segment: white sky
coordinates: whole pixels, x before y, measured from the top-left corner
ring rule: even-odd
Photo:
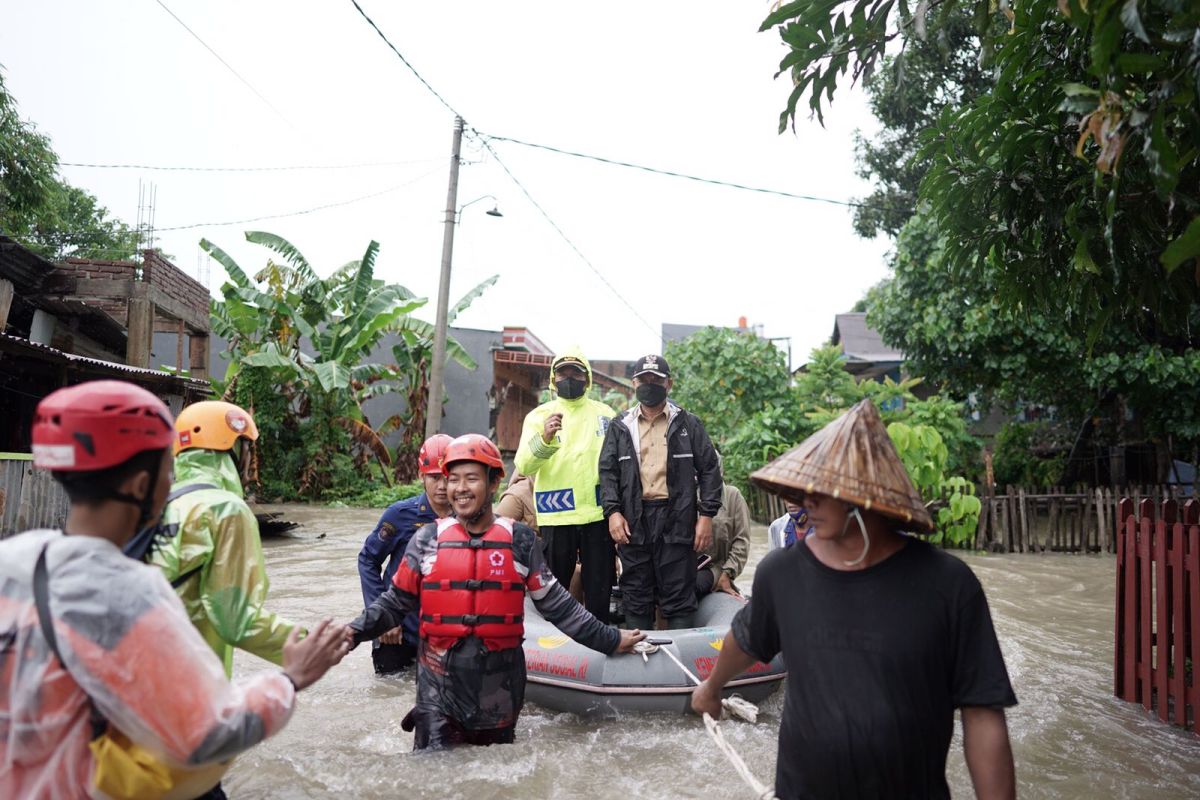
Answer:
[[[158,228],[288,213],[408,185],[379,197],[311,214],[247,224],[160,232],[159,243],[189,273],[198,274],[200,238],[216,241],[249,270],[263,266],[268,252],[243,241],[243,230],[267,230],[291,239],[324,274],[360,255],[372,237],[382,244],[376,275],[431,299],[419,315],[433,320],[453,116],[425,90],[346,0],[168,0],[164,2],[271,103],[261,101],[153,0],[0,0],[0,65],[25,117],[33,120],[66,162],[201,166],[263,166],[412,161],[397,167],[239,174],[62,168],[66,179],[87,189],[130,225],[137,221],[139,179],[156,184]],[[771,336],[792,336],[795,363],[830,335],[834,314],[846,310],[886,273],[887,240],[864,241],[854,236],[849,208],[698,184],[496,143],[500,156],[602,274],[654,328],[645,326],[565,244],[491,159],[470,144],[460,178],[459,205],[486,193],[497,196],[503,219],[485,216],[490,200],[469,207],[456,234],[451,302],[492,273],[502,277],[456,324],[469,327],[527,326],[554,349],[578,342],[592,358],[632,358],[657,349],[660,323],[734,325],[742,314]],[[783,50],[776,33],[756,33],[766,2],[506,3],[468,1],[408,3],[360,0],[368,13],[429,82],[478,130],[652,166],[781,190],[844,199],[865,195],[868,187],[854,175],[852,132],[875,127],[861,95],[839,94],[824,128],[806,120],[781,137],[775,128],[790,85],[772,77]],[[217,291],[224,275],[213,261],[209,285]]]

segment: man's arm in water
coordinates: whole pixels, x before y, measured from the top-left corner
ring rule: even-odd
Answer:
[[[1014,763],[1004,711],[1000,709],[966,706],[961,709],[964,754],[977,798],[981,800],[1013,800],[1016,796]]]

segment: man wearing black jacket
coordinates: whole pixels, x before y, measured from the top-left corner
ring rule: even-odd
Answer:
[[[656,595],[669,629],[691,628],[697,604],[695,592],[696,553],[704,551],[712,541],[712,521],[721,507],[722,481],[717,454],[699,418],[666,399],[672,385],[669,364],[659,355],[648,355],[636,362],[633,379],[638,405],[614,419],[607,431],[600,458],[601,504],[622,564],[621,586],[627,628],[653,629]]]

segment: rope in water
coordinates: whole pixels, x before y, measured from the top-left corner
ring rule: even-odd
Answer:
[[[725,739],[717,721],[707,713],[703,713],[703,720],[707,731],[720,751],[725,755],[743,781],[756,793],[759,800],[777,800],[773,790],[760,782],[751,772],[741,757]],[[733,715],[754,723],[757,717],[757,707],[740,697],[735,696],[722,699],[722,707]],[[646,660],[648,655],[659,652],[659,646],[643,640],[635,645],[634,650]],[[698,687],[701,682],[669,649],[661,649]]]

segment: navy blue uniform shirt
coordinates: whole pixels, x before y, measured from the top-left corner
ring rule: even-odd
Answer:
[[[394,503],[385,510],[375,528],[366,539],[358,557],[358,565],[365,607],[369,607],[389,586],[413,534],[421,527],[436,520],[437,516],[426,494],[422,493],[418,496]],[[404,642],[415,646],[418,641],[418,619],[415,612],[403,618]]]

